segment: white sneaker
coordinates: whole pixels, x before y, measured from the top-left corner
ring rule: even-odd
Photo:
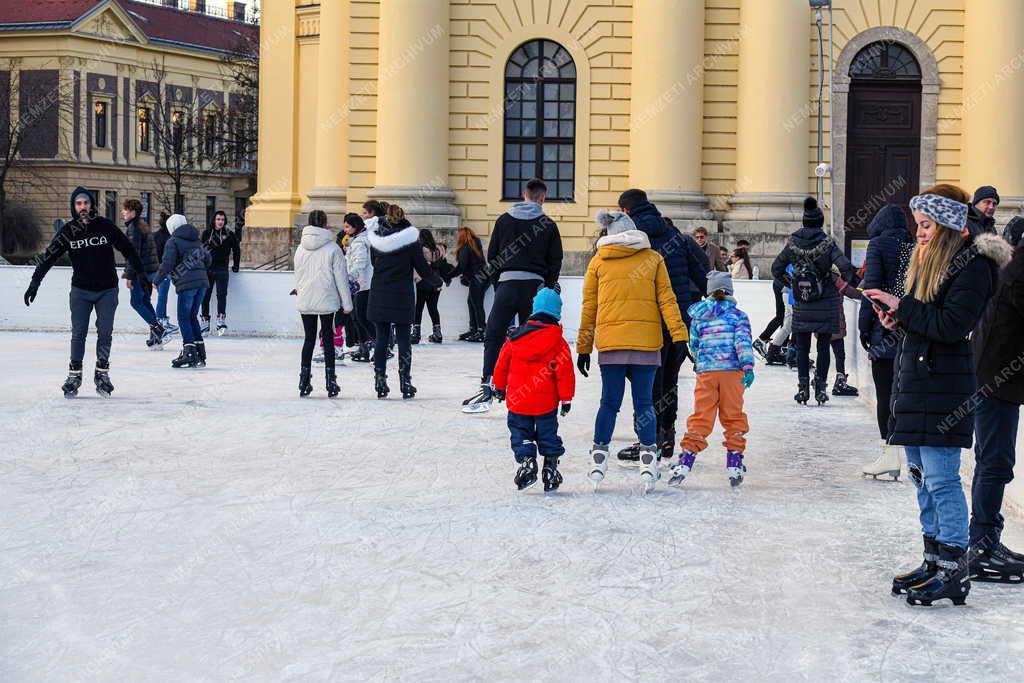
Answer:
[[[639,453],[640,457],[640,476],[646,492],[650,492],[661,477],[661,472],[658,466],[657,450],[655,445],[641,445]]]
[[[891,476],[894,480],[898,480],[901,472],[902,462],[901,454],[902,448],[898,446],[890,445],[882,441],[882,451],[876,460],[863,469],[864,476],[870,476],[876,479],[880,476]]]
[[[608,446],[604,445],[594,444],[590,451],[592,466],[589,477],[595,484],[600,482],[604,479],[607,470],[609,454]]]

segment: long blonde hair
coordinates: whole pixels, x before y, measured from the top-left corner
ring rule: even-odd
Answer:
[[[950,267],[963,244],[964,238],[959,230],[936,223],[937,231],[924,250],[919,243],[915,246],[907,273],[905,290],[919,300],[926,303],[932,301],[949,272]],[[940,184],[925,189],[919,194],[935,194],[963,203],[968,203],[970,198],[965,191],[954,185]]]

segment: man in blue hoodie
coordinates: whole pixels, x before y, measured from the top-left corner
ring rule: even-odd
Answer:
[[[109,363],[114,317],[118,301],[118,278],[113,250],[117,249],[136,271],[138,286],[148,289],[152,287],[138,253],[126,235],[108,219],[96,215],[93,197],[86,188],[78,187],[71,193],[70,204],[72,219],[63,225],[39,259],[24,297],[26,307],[34,301],[41,281],[61,256],[68,252],[72,268],[70,303],[72,330],[69,375],[62,388],[66,398],[76,397],[81,381],[86,338],[91,315],[95,309],[97,337],[94,381],[98,395],[109,397],[114,388],[109,379]]]
[[[631,217],[637,228],[647,234],[652,248],[662,254],[683,320],[689,328],[691,320],[688,311],[689,306],[701,299],[707,285],[707,274],[711,269],[707,256],[694,240],[674,227],[668,219],[662,216],[643,190],[629,189],[621,194],[618,201],[620,209]],[[675,444],[675,425],[678,408],[678,374],[689,353],[685,343],[675,344],[663,324],[663,345],[661,353],[661,365],[655,377],[653,396],[657,419],[659,459],[672,458]],[[620,464],[639,466],[639,442],[617,453]]]

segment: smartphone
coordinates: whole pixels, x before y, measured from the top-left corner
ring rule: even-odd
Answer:
[[[866,294],[863,289],[857,288],[857,291],[860,292],[861,296],[874,306],[878,307],[880,309],[885,313],[890,313],[890,307],[886,304],[880,301],[873,299]]]

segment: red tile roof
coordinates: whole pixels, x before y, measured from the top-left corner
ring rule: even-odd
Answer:
[[[259,28],[246,23],[129,0],[6,0],[0,4],[0,30],[30,30],[34,28],[51,30],[68,27],[85,15],[106,2],[114,2],[120,5],[149,40],[158,43],[171,44],[182,47],[225,52],[236,50],[242,44],[257,45]]]

